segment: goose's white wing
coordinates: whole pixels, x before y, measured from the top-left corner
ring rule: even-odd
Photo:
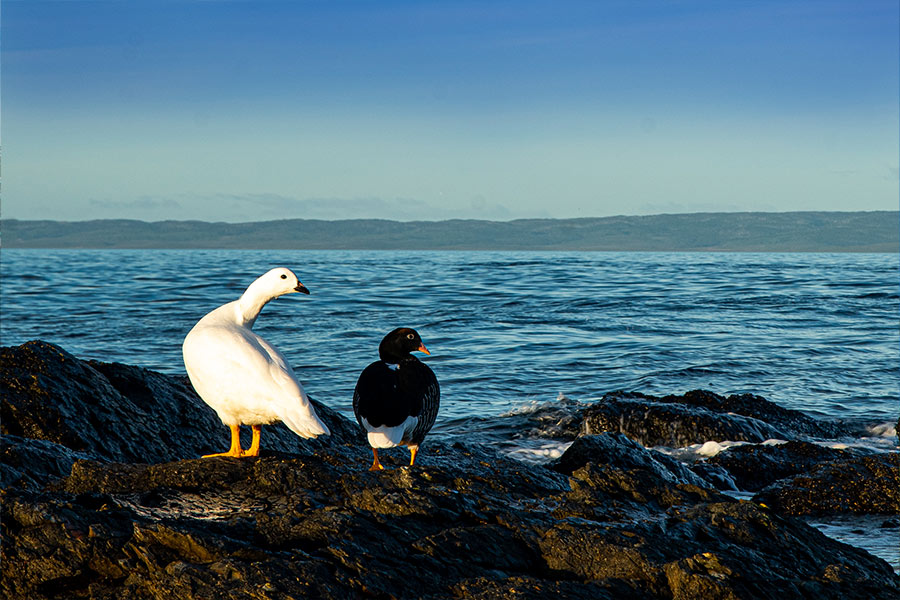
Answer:
[[[238,326],[208,326],[195,328],[188,334],[183,347],[185,364],[193,384],[202,398],[215,409],[225,423],[261,424],[281,419],[292,431],[305,438],[328,433],[328,429],[317,416],[304,391],[281,353],[252,331]]]
[[[250,332],[269,359],[268,364],[271,380],[281,393],[273,393],[273,408],[277,413],[282,421],[293,431],[303,437],[314,437],[318,435],[329,434],[329,430],[317,415],[306,394],[290,366],[280,352],[259,336]]]

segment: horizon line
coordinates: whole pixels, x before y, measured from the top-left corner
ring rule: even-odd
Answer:
[[[49,218],[39,219],[27,219],[12,217],[0,218],[0,223],[10,221],[33,222],[80,223],[104,221],[125,221],[151,224],[172,222],[222,224],[232,225],[269,223],[287,221],[356,222],[361,221],[378,221],[404,223],[440,223],[466,221],[477,221],[493,223],[512,223],[522,221],[566,221],[635,218],[670,217],[707,215],[743,215],[836,214],[887,213],[900,213],[900,207],[896,210],[877,209],[861,210],[797,210],[775,211],[701,211],[691,212],[657,213],[641,215],[636,214],[630,215],[622,214],[603,216],[577,217],[522,217],[504,220],[477,218],[456,218],[429,220],[419,219],[405,220],[377,217],[344,218],[338,219],[294,217],[256,221],[235,221],[188,219],[172,219],[150,220],[122,217],[106,217],[78,220],[66,220]]]

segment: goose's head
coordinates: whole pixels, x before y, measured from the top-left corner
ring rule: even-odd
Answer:
[[[271,270],[260,277],[251,285],[258,294],[263,295],[268,295],[272,298],[291,293],[301,292],[299,293],[310,294],[309,290],[303,285],[292,271],[286,268],[280,267]]]
[[[392,331],[385,336],[379,346],[379,354],[383,361],[396,364],[402,358],[410,355],[411,351],[419,351],[429,355],[430,353],[424,345],[419,335],[414,329],[408,328],[399,328]]]

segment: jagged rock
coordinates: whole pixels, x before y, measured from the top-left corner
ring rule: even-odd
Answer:
[[[686,403],[666,402],[660,399],[637,394],[623,395],[607,395],[584,411],[583,434],[595,434],[606,432],[619,432],[645,446],[681,447],[711,441],[742,441],[761,442],[767,439],[787,437],[787,433],[765,422],[741,415],[720,413],[701,406],[694,406]]]
[[[669,479],[659,479],[655,470],[643,468],[624,469],[606,465],[590,463],[572,473],[570,480],[571,492],[561,496],[552,514],[559,519],[572,517],[596,521],[614,521],[627,518],[636,519],[650,519],[671,507],[714,501],[728,502],[733,500],[710,488],[682,483],[675,483]]]
[[[569,475],[571,490],[553,512],[556,517],[575,517],[603,521],[617,519],[628,513],[636,515],[639,510],[647,516],[673,506],[704,501],[730,501],[709,486],[707,482],[678,461],[657,451],[647,449],[621,434],[580,435],[560,458],[548,465],[554,470]]]
[[[900,580],[885,561],[826,537],[807,525],[750,502],[738,502],[707,486],[685,467],[620,435],[582,436],[553,469],[520,463],[478,444],[431,442],[424,446],[415,468],[398,467],[408,459],[405,451],[384,452],[385,472],[368,472],[370,453],[353,422],[327,412],[335,441],[306,445],[292,438],[289,450],[271,446],[260,458],[197,458],[212,434],[193,431],[205,421],[192,419],[206,408],[177,379],[125,365],[86,364],[47,344],[0,351],[4,417],[3,488],[0,492],[0,597],[35,599],[256,598],[545,598],[757,598],[888,599],[900,595]],[[134,438],[139,417],[146,426],[174,427],[167,444],[147,444],[145,455]],[[103,415],[103,440],[95,439],[97,414]],[[126,416],[135,419],[133,427],[116,422]],[[159,460],[166,451],[186,458]],[[194,401],[192,409],[175,405]]]
[[[608,582],[584,582],[564,580],[556,581],[541,579],[527,576],[512,576],[498,579],[476,578],[461,581],[451,588],[452,598],[463,598],[469,600],[505,600],[511,598],[526,600],[544,600],[548,598],[564,598],[568,600],[640,600],[640,596],[634,593],[632,589],[618,581],[613,585]],[[447,598],[447,596],[429,596],[435,600]]]
[[[651,471],[654,477],[675,484],[704,486],[706,482],[682,463],[662,453],[647,449],[622,434],[601,434],[579,436],[562,456],[549,465],[552,469],[565,474],[571,474],[577,469],[590,462],[611,466],[626,470],[642,469]]]
[[[816,420],[797,411],[782,408],[760,397],[747,394],[725,397],[704,390],[696,390],[680,396],[673,395],[657,397],[636,393],[617,392],[607,395],[584,411],[582,433],[621,432],[645,446],[681,447],[711,441],[737,441],[760,442],[770,439],[791,439],[810,436],[832,438],[849,433],[850,429],[842,425]]]
[[[654,468],[614,469],[621,478],[609,477],[604,467],[589,463],[572,473],[579,483],[572,492],[563,474],[522,465],[482,450],[437,446],[417,469],[397,468],[373,474],[328,452],[254,459],[198,459],[151,465],[77,461],[71,475],[39,494],[24,490],[4,491],[0,524],[3,528],[2,590],[11,597],[47,598],[102,597],[240,598],[264,592],[271,597],[463,597],[500,598],[512,588],[531,593],[563,591],[573,597],[646,598],[744,597],[889,598],[900,592],[900,581],[883,561],[826,537],[802,523],[783,518],[752,503],[729,500],[701,488],[681,488],[668,477],[653,478]],[[582,506],[597,508],[597,520],[551,512],[550,507],[571,503],[576,493]],[[655,508],[664,493],[671,501],[667,510]],[[618,515],[606,509],[612,498],[616,500]]]
[[[682,395],[669,395],[659,398],[661,402],[685,404],[704,408],[717,413],[733,413],[762,421],[788,433],[792,437],[810,436],[831,439],[857,432],[855,427],[845,423],[838,423],[813,418],[799,411],[782,407],[758,395],[748,394],[733,395],[725,397],[706,390],[695,390]]]
[[[728,491],[739,491],[737,483],[731,473],[722,466],[704,461],[699,461],[690,466],[691,470],[710,485],[719,490]]]
[[[620,580],[632,587],[637,597],[712,598],[800,598],[833,596],[842,588],[849,595],[872,593],[878,595],[893,594],[859,578],[847,565],[846,558],[832,554],[826,558],[819,553],[817,544],[830,544],[831,540],[820,533],[806,537],[806,527],[796,521],[781,518],[750,502],[702,503],[677,511],[668,511],[666,519],[641,521],[624,527],[618,524],[594,524],[581,520],[559,521],[542,534],[540,544],[550,568],[573,577],[590,581]],[[786,544],[792,547],[792,552],[785,552]]]
[[[778,480],[805,472],[823,462],[839,460],[849,456],[849,452],[802,441],[793,441],[782,444],[768,445],[743,445],[730,447],[708,459],[708,463],[722,467],[728,471],[740,489],[748,491],[758,491]]]
[[[3,489],[15,486],[34,489],[42,488],[51,482],[69,474],[73,465],[77,460],[91,458],[87,454],[69,449],[64,446],[44,440],[32,439],[3,434],[0,438],[0,480]]]
[[[900,514],[900,453],[885,453],[862,456],[854,456],[817,465],[799,475],[779,480],[760,491],[753,499],[781,512],[792,515],[815,515],[839,513],[864,514]]]

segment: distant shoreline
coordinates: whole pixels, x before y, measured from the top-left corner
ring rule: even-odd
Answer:
[[[418,250],[554,251],[781,252],[900,252],[900,211],[867,211],[863,212],[788,212],[700,213],[567,219],[522,219],[511,221],[457,220],[435,221],[395,221],[375,219],[328,220],[300,219],[238,223],[187,221],[96,220],[90,221],[0,220],[0,242],[3,248],[94,249]]]

